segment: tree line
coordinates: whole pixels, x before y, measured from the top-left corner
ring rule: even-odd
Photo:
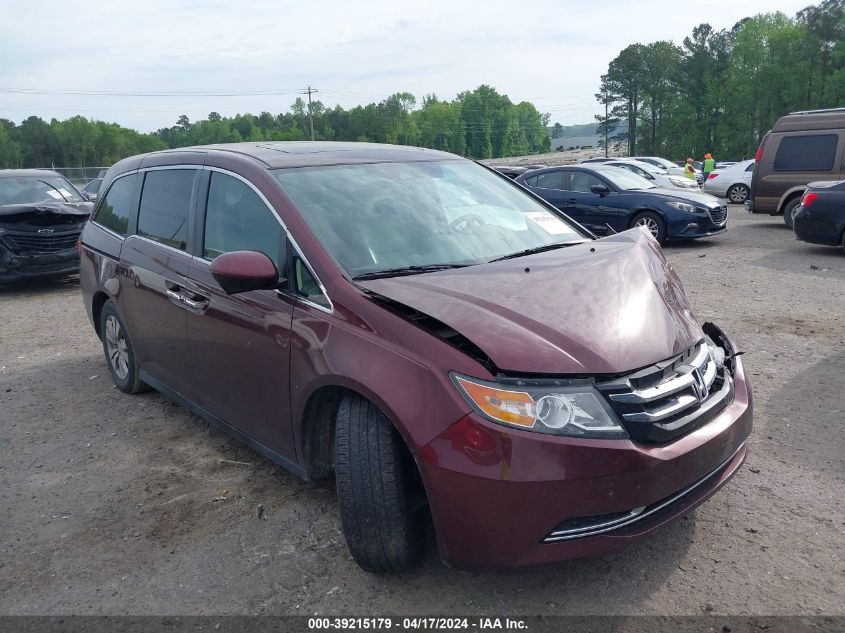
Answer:
[[[752,158],[763,136],[781,115],[794,111],[845,106],[845,0],[826,0],[804,9],[791,18],[781,13],[767,13],[744,19],[729,29],[716,30],[708,24],[698,25],[679,47],[668,40],[627,46],[610,63],[596,97],[603,111],[597,118],[600,133],[614,137],[634,155],[651,154],[678,159],[710,152],[723,159]],[[624,133],[614,134],[621,122],[627,123]]]
[[[483,85],[474,90],[462,92],[449,102],[427,94],[418,108],[415,96],[407,92],[396,93],[379,102],[347,109],[337,106],[330,109],[318,100],[311,103],[315,140],[354,141],[402,144],[434,148],[477,159],[529,154],[551,151],[547,129],[549,114],[541,114],[530,102],[515,103],[489,86]],[[19,124],[0,118],[0,168],[109,165],[126,156],[162,149],[202,144],[248,141],[306,140],[311,138],[308,105],[298,97],[287,113],[239,114],[229,118],[212,111],[206,119],[191,122],[186,115],[180,116],[174,126],[145,134],[115,124],[89,120],[81,116],[47,122],[34,115]]]

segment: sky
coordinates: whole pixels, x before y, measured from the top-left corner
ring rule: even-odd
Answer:
[[[762,12],[781,11],[791,16],[813,0],[697,0],[689,1],[623,0],[577,1],[526,0],[440,1],[366,0],[362,3],[340,0],[146,0],[131,3],[120,0],[0,0],[0,116],[19,123],[29,115],[62,119],[77,115],[113,122],[146,132],[173,125],[182,113],[194,121],[214,110],[226,116],[239,113],[285,112],[308,84],[319,91],[314,97],[330,107],[339,104],[345,108],[382,100],[394,92],[409,91],[421,102],[425,93],[452,100],[457,93],[487,83],[516,102],[529,100],[563,126],[591,122],[598,109],[594,95],[609,62],[628,44],[668,39],[680,44],[696,25],[706,21],[718,29],[732,27],[739,19]]]

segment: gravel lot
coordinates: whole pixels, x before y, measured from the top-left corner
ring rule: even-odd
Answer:
[[[380,577],[360,572],[345,549],[332,484],[306,484],[154,392],[128,397],[112,387],[97,338],[85,317],[76,280],[0,289],[0,614],[561,614],[845,614],[843,451],[845,444],[845,258],[839,250],[798,243],[777,217],[751,216],[732,206],[729,232],[723,236],[667,248],[700,320],[713,320],[731,334],[743,351],[755,394],[756,415],[750,455],[742,471],[704,506],[651,538],[609,559],[576,562],[542,570],[500,575],[451,571],[440,563],[432,542],[422,566],[404,576]]]

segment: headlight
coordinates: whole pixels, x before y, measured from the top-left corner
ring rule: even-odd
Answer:
[[[624,428],[614,420],[613,415],[606,407],[602,399],[591,386],[514,386],[468,378],[452,373],[451,378],[461,394],[477,413],[494,422],[520,429],[563,436],[616,439],[629,437]]]
[[[674,185],[678,187],[687,188],[691,188],[693,182],[689,179],[670,178],[670,182]]]
[[[665,203],[670,207],[678,210],[689,213],[702,213],[706,211],[698,208],[691,204],[675,201],[669,201]]]

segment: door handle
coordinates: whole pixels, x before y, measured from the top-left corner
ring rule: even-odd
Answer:
[[[182,296],[181,300],[184,304],[193,309],[202,311],[206,309],[209,304],[209,300],[205,298],[199,298],[193,299],[188,297]]]
[[[577,203],[578,199],[574,198],[570,198],[565,201],[568,203]]]
[[[166,295],[172,300],[176,302],[182,302],[183,297],[178,289],[174,289],[168,288],[166,291]]]

